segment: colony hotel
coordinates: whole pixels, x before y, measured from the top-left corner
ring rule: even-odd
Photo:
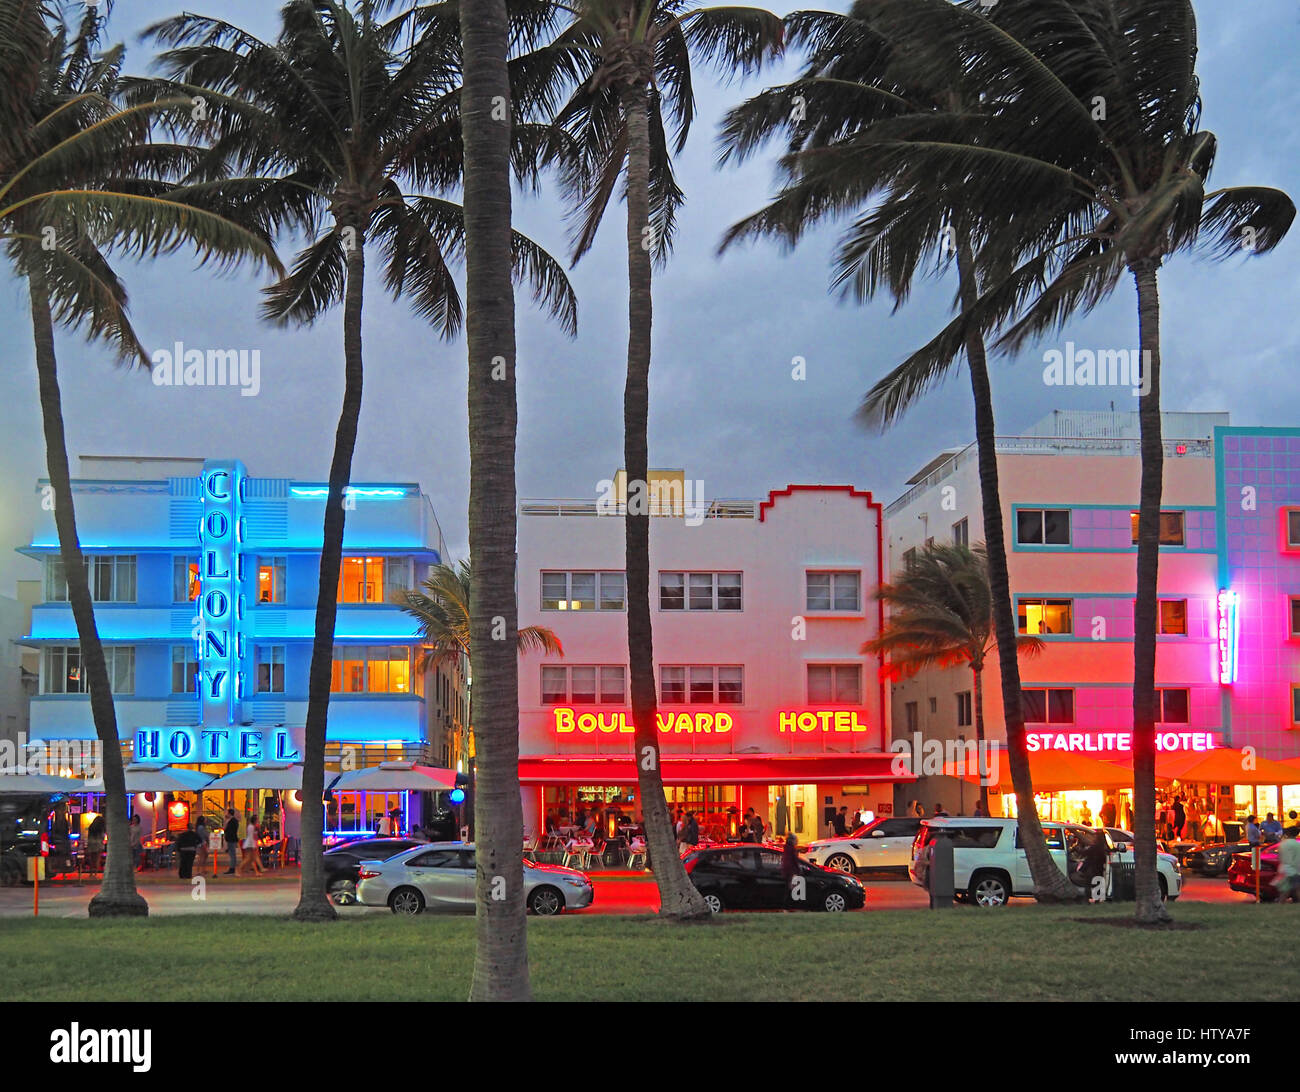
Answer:
[[[79,533],[113,686],[120,739],[127,757],[137,762],[168,763],[221,774],[245,765],[300,761],[318,581],[325,484],[251,475],[238,459],[84,458],[74,488]],[[415,621],[395,605],[395,591],[416,585],[443,556],[443,536],[428,499],[415,483],[356,484],[349,493],[328,725],[327,764],[337,764],[345,747],[356,767],[402,758],[447,766],[465,758],[454,750],[467,717],[453,673],[415,672]],[[44,600],[32,612],[31,634],[22,643],[41,648],[39,693],[31,702],[31,739],[88,747],[95,734],[50,504],[39,506],[32,543],[22,551],[45,564]],[[386,802],[352,794],[331,817],[345,829],[374,825],[372,812]]]
[[[1165,413],[1164,485],[1160,537],[1157,657],[1158,745],[1164,752],[1252,746],[1262,757],[1283,760],[1300,755],[1300,429],[1231,428],[1227,414]],[[998,437],[997,451],[1011,588],[1020,633],[1042,639],[1042,656],[1020,660],[1030,747],[1123,758],[1131,742],[1133,608],[1140,467],[1136,413],[1056,412],[1020,436]],[[929,541],[976,543],[985,538],[974,445],[940,453],[917,472],[908,491],[887,507],[890,565],[898,571]],[[894,686],[893,730],[897,737],[974,738],[969,671],[930,671]],[[1300,808],[1300,786],[1258,787],[1215,785],[1193,789],[1222,814]],[[927,779],[918,792],[928,810],[934,800],[971,809],[974,790],[951,777]],[[1044,803],[1059,817],[1079,818],[1085,805],[1096,817],[1104,795],[1081,785]],[[985,670],[985,713],[990,739],[1002,738],[1002,702],[996,657]]]
[[[700,829],[725,832],[729,809],[755,808],[767,822],[807,837],[823,832],[827,807],[887,811],[894,800],[879,661],[859,653],[861,644],[879,632],[882,605],[873,597],[882,559],[882,512],[869,493],[846,486],[789,486],[758,500],[705,500],[680,471],[652,472],[651,587],[663,778],[670,803],[702,813]],[[596,802],[617,806],[634,818],[640,815],[629,702],[621,475],[612,505],[576,500],[524,500],[518,511],[519,624],[548,626],[561,638],[564,656],[525,655],[520,658],[520,769],[527,832],[536,832],[546,818]]]

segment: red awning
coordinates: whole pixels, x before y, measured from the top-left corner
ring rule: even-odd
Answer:
[[[765,784],[907,782],[917,780],[910,774],[895,775],[890,767],[897,755],[890,753],[857,754],[776,755],[770,754],[687,756],[663,755],[661,763],[664,784],[723,784],[750,783]],[[589,756],[522,756],[519,765],[520,782],[527,784],[635,784],[638,778],[632,755]]]

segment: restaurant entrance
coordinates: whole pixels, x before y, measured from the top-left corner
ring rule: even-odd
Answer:
[[[768,803],[771,829],[775,837],[782,838],[788,833],[793,832],[801,842],[819,837],[823,825],[817,809],[817,786],[813,784],[768,785]]]

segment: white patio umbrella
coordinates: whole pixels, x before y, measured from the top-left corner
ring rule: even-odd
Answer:
[[[269,790],[285,791],[301,789],[303,768],[301,764],[273,764],[267,763],[247,766],[218,778],[205,786],[204,791],[228,791]]]
[[[131,794],[143,792],[193,792],[204,790],[213,779],[213,775],[202,771],[178,768],[166,765],[140,764],[130,764],[124,769],[127,792]],[[85,782],[86,788],[82,791],[105,792],[103,778],[95,778]]]
[[[71,793],[101,791],[88,786],[88,781],[36,772],[19,767],[11,771],[0,773],[0,794],[34,794]]]
[[[370,791],[385,792],[410,791],[426,791],[433,792],[452,789],[456,786],[456,770],[419,765],[409,761],[382,762],[377,766],[346,772],[339,776],[331,790],[335,792]]]

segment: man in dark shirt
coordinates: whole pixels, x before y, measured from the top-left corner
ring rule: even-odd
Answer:
[[[177,836],[174,842],[179,864],[179,879],[191,879],[193,874],[193,862],[201,841],[200,837],[187,825],[186,829]]]
[[[238,847],[238,821],[234,808],[227,809],[224,831],[225,844],[228,856],[229,867],[225,874],[233,875],[236,871]]]
[[[841,806],[839,810],[832,816],[832,827],[836,836],[844,836],[848,833],[847,826],[847,806]]]

